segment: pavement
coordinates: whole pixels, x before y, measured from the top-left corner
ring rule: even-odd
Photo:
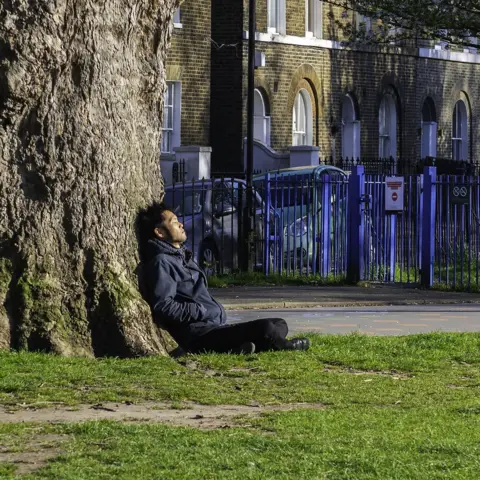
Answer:
[[[250,321],[262,318],[282,318],[287,322],[291,336],[308,332],[324,334],[347,334],[353,332],[370,335],[405,335],[432,332],[480,332],[480,304],[452,304],[450,305],[412,305],[372,306],[303,308],[231,310],[228,311],[228,320],[233,323]]]
[[[351,286],[281,286],[263,287],[243,286],[215,289],[211,289],[213,296],[224,305],[227,310],[305,308],[332,307],[357,307],[403,305],[434,305],[457,304],[480,304],[480,293],[453,292],[407,287],[399,285],[371,284],[367,287]]]

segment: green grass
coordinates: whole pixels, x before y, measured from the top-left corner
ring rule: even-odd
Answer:
[[[399,337],[372,337],[361,335],[311,335],[313,346],[309,352],[274,352],[244,356],[212,354],[182,357],[180,363],[170,358],[154,357],[128,360],[114,359],[63,358],[58,356],[29,353],[0,353],[0,403],[14,406],[21,403],[62,402],[72,405],[84,402],[119,401],[192,401],[208,404],[284,403],[301,401],[326,403],[337,406],[354,404],[389,405],[400,398],[406,406],[418,406],[444,399],[460,402],[472,392],[477,394],[477,384],[480,379],[480,334],[457,334],[434,333]],[[447,384],[457,384],[466,388],[458,390],[447,388]],[[392,371],[404,374],[398,381]]]
[[[77,425],[39,426],[17,425],[14,429],[0,426],[0,439],[4,438],[4,445],[19,444],[39,434],[52,433],[69,435],[69,441],[61,446],[63,453],[41,470],[21,478],[28,479],[60,479],[64,480],[103,479],[137,480],[174,479],[431,479],[477,479],[480,471],[480,416],[460,413],[451,410],[423,408],[411,411],[359,407],[354,409],[293,412],[267,415],[246,428],[234,428],[207,432],[188,428],[157,425],[128,425],[110,422],[89,422]],[[4,466],[3,479],[14,478],[8,470]]]
[[[287,273],[266,275],[258,272],[240,272],[232,273],[211,277],[208,280],[209,286],[213,288],[222,288],[234,286],[257,286],[308,285],[316,286],[339,285],[343,285],[347,284],[345,276],[341,275],[331,275],[324,277],[319,275],[294,273],[293,271],[288,276]]]
[[[41,469],[21,478],[30,479],[241,479],[478,479],[480,474],[480,333],[434,333],[399,337],[373,337],[361,335],[311,335],[312,347],[308,352],[275,352],[244,357],[232,355],[202,355],[185,357],[180,363],[168,358],[146,358],[133,360],[68,358],[28,353],[0,353],[0,402],[11,408],[39,402],[94,403],[105,401],[168,401],[177,409],[185,400],[214,404],[227,404],[312,402],[324,404],[325,408],[268,414],[258,419],[241,419],[238,427],[208,431],[162,425],[128,424],[101,421],[78,424],[48,425],[17,424],[0,426],[0,478],[14,479],[15,465],[1,462],[1,451],[28,450],[37,437],[46,434],[66,435],[67,440],[58,446],[58,455]]]

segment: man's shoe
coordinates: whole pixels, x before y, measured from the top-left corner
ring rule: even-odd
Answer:
[[[244,354],[246,355],[255,353],[255,344],[252,342],[245,342],[239,347],[232,350],[231,353],[236,354]]]
[[[294,350],[300,350],[305,351],[309,349],[310,345],[310,340],[307,338],[296,338],[291,340],[292,345]]]

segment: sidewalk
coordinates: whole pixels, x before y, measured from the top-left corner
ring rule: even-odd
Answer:
[[[224,305],[227,310],[274,308],[304,308],[327,307],[376,306],[401,305],[450,304],[480,303],[480,293],[450,292],[409,288],[403,286],[378,284],[367,287],[347,286],[329,286],[325,287],[311,286],[283,286],[261,287],[242,286],[219,289],[211,289],[213,296]]]

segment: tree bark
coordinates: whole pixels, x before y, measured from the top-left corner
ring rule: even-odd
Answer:
[[[0,8],[0,299],[0,347],[49,351],[67,355],[111,355],[126,356],[164,353],[172,340],[153,324],[149,309],[138,292],[135,272],[138,260],[135,221],[138,210],[153,200],[160,200],[163,194],[159,157],[165,78],[164,64],[172,29],[172,16],[180,0],[4,0]]]

